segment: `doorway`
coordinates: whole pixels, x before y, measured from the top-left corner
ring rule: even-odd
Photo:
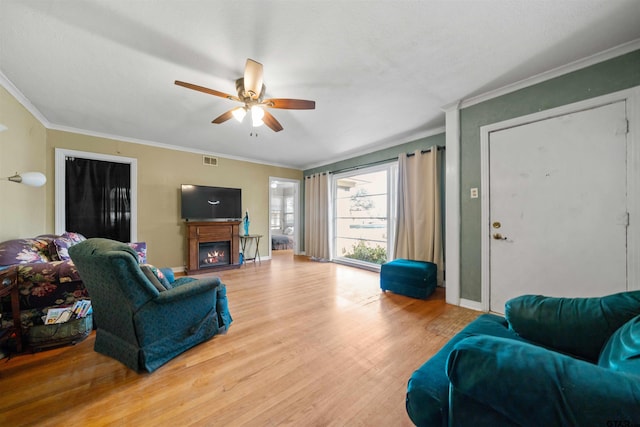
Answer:
[[[269,257],[271,258],[276,251],[279,254],[298,254],[299,252],[299,181],[290,179],[274,177],[269,177]]]
[[[540,294],[553,296],[582,297],[603,295],[637,288],[636,277],[630,259],[637,244],[637,228],[630,227],[629,214],[637,207],[637,199],[629,185],[640,174],[630,157],[638,154],[629,131],[628,99],[594,100],[539,115],[482,128],[483,199],[482,232],[483,249],[482,308],[502,314],[506,300],[522,294]]]
[[[55,148],[55,234],[61,234],[68,230],[78,232],[88,237],[105,237],[122,241],[135,242],[137,238],[137,159],[131,158]],[[74,212],[69,211],[68,206],[74,206]],[[83,167],[76,167],[75,163],[81,163]],[[87,207],[79,208],[85,203]]]

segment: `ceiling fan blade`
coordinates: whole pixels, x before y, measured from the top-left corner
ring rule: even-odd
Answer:
[[[315,109],[315,101],[295,99],[289,99],[276,98],[272,99],[267,99],[262,102],[268,107],[280,109],[292,109],[296,110]]]
[[[233,117],[233,112],[234,108],[222,114],[213,120],[212,123],[216,124],[220,124],[225,122]]]
[[[263,84],[263,66],[262,64],[251,59],[247,59],[244,75],[244,86],[246,95],[253,99],[258,99],[261,93]]]
[[[238,97],[218,91],[189,83],[176,80],[174,84],[187,88],[205,93],[224,98],[237,101],[241,101]]]
[[[272,114],[265,110],[264,113],[263,122],[270,128],[274,131],[278,132],[284,129],[283,128],[282,126]]]

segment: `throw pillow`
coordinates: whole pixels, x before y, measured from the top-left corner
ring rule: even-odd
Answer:
[[[154,286],[159,292],[165,291],[167,289],[159,280],[148,265],[143,265],[145,266],[141,266],[141,269],[147,278]]]
[[[598,365],[608,369],[634,374],[640,376],[640,316],[637,316],[620,327],[610,338],[607,342],[602,351],[598,361]]]
[[[141,267],[146,267],[150,269],[150,270],[156,278],[162,285],[165,289],[169,289],[173,287],[172,286],[161,270],[154,266],[150,264],[142,264]]]
[[[33,263],[49,262],[49,247],[50,239],[42,238],[39,237],[34,239],[16,239],[7,241],[0,243],[0,265],[6,266],[7,265]]]
[[[147,262],[147,247],[146,242],[133,242],[131,243],[127,243],[127,245],[134,249],[138,255],[138,262],[141,264],[146,264]]]
[[[52,246],[51,250],[52,258],[58,261],[65,261],[71,259],[68,253],[68,248],[87,239],[82,234],[73,232],[65,232],[60,236],[56,238],[52,241]]]

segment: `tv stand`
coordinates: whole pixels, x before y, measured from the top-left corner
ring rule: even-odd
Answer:
[[[215,271],[236,268],[240,268],[239,248],[240,250],[239,235],[239,226],[242,221],[229,221],[219,222],[215,221],[203,222],[205,221],[193,222],[186,222],[187,232],[187,260],[186,271],[188,275],[208,273]],[[217,243],[220,242],[229,242],[230,255],[228,264],[219,264],[212,266],[205,266],[201,265],[200,248],[200,244]]]

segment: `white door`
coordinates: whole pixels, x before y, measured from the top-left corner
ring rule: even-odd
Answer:
[[[627,227],[626,104],[623,101],[490,133],[489,138],[490,286],[490,310],[503,314],[506,300],[523,294],[540,294],[554,296],[598,296],[627,290]]]

